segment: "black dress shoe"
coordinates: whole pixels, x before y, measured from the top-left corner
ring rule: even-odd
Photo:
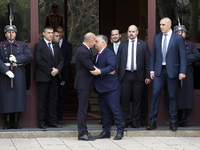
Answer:
[[[2,128],[5,129],[11,129],[12,125],[11,125],[10,121],[7,121],[4,127]]]
[[[86,134],[82,136],[79,135],[78,138],[78,140],[93,141],[96,139],[93,137],[89,134],[90,135]]]
[[[110,132],[105,133],[107,132],[102,132],[99,136],[95,137],[97,139],[110,138]]]
[[[59,124],[64,124],[64,122],[61,118],[57,118],[57,121],[55,121]]]
[[[122,131],[121,133],[117,133],[115,137],[114,136],[114,140],[121,140],[123,136],[123,135]]]
[[[138,123],[134,121],[133,123],[132,121],[131,127],[134,128],[139,128],[139,127]]]
[[[156,123],[157,122],[149,122],[151,123],[147,126],[147,130],[152,130],[157,128]]]
[[[62,128],[64,126],[59,125],[55,123],[56,124],[49,124],[48,127],[58,128]]]
[[[187,121],[186,120],[182,120],[179,124],[180,127],[188,127]]]
[[[18,122],[15,122],[13,128],[16,129],[21,129],[21,127]]]
[[[46,129],[46,127],[43,123],[42,125],[39,125],[38,128],[42,129]]]
[[[176,123],[170,123],[170,130],[175,131],[177,130],[177,126]]]

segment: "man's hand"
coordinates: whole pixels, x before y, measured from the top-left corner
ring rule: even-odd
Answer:
[[[113,71],[107,74],[109,74],[114,75],[115,71],[116,70]]]
[[[63,81],[59,84],[62,85],[66,84],[65,83],[65,81]]]
[[[150,73],[150,76],[151,80],[154,80],[154,73]]]
[[[185,78],[186,76],[186,74],[182,73],[180,73],[179,76],[179,80],[181,80]]]
[[[12,53],[9,58],[10,62],[15,62],[16,63],[17,62],[16,58]]]
[[[14,76],[13,72],[9,70],[9,72],[8,70],[5,74],[10,78],[14,78]]]
[[[52,76],[56,76],[59,71],[59,70],[55,68],[51,68],[53,69],[51,73]]]
[[[101,70],[99,69],[98,68],[94,66],[95,70],[89,72],[94,75],[98,75],[102,72],[99,71]]]
[[[145,83],[146,85],[151,83],[151,80],[149,79],[145,79]]]

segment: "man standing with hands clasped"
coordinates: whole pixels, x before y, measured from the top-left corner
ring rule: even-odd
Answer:
[[[61,73],[60,73],[63,66],[63,59],[61,51],[57,43],[52,42],[53,34],[53,28],[49,27],[45,27],[43,33],[44,39],[39,42],[35,44],[35,51],[34,49],[36,63],[35,76],[35,81],[38,82],[38,128],[44,129],[46,128],[45,124],[46,124],[50,127],[61,128],[63,127],[57,124],[56,123],[56,114],[57,96],[59,83],[61,82]]]
[[[172,24],[170,19],[166,17],[166,18],[161,19],[160,24],[160,28],[162,33],[160,33],[154,36],[154,39],[152,49],[150,64],[150,76],[153,81],[154,79],[153,88],[153,93],[151,102],[150,115],[150,123],[148,127],[147,126],[147,130],[152,130],[157,128],[156,124],[159,104],[161,93],[165,83],[167,84],[167,88],[169,95],[169,106],[170,120],[169,118],[170,124],[170,130],[174,130],[173,131],[177,130],[177,124],[176,126],[177,118],[177,106],[178,92],[179,80],[185,79],[186,75],[186,66],[187,68],[186,52],[184,40],[182,36],[175,33],[171,30],[171,24]]]

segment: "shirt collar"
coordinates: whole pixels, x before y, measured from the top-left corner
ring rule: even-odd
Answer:
[[[101,54],[106,47],[105,47],[99,52],[97,52]]]
[[[83,43],[90,51],[90,48],[83,42]]]
[[[52,44],[52,41],[48,41],[44,38],[45,43],[46,41],[47,46],[49,42]]]
[[[132,40],[130,39],[128,39],[130,44],[131,42],[132,44]],[[137,42],[137,39],[139,38],[135,37],[137,38],[133,41]]]
[[[164,35],[165,34],[169,35],[169,37],[170,37],[172,33],[172,29],[169,29],[171,30],[167,33],[163,33],[163,37]]]

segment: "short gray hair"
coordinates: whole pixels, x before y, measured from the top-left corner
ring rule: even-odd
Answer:
[[[106,44],[107,46],[108,40],[107,36],[103,35],[97,35],[97,37],[101,37],[101,41],[102,39]]]

